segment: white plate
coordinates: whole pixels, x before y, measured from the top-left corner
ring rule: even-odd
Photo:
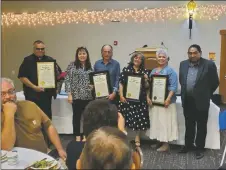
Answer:
[[[61,166],[60,162],[58,162],[56,167],[53,169],[58,170],[62,167]]]
[[[43,168],[40,168],[30,167],[30,169],[49,169],[57,165],[58,163],[55,159],[54,161],[51,165],[51,166]],[[52,161],[54,159],[47,159],[47,161]]]
[[[6,156],[6,155],[8,151],[5,150],[1,150],[1,158]]]

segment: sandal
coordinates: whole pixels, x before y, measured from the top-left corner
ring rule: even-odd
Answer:
[[[135,143],[136,147],[140,147],[140,141],[135,141]]]
[[[87,141],[86,140],[86,137],[84,135],[82,141],[83,142]]]

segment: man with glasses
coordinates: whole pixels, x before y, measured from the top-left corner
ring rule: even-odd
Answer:
[[[23,62],[20,67],[18,77],[23,84],[23,88],[26,101],[27,100],[29,100],[37,104],[47,116],[51,119],[52,119],[52,113],[51,108],[52,96],[56,97],[56,89],[45,89],[41,87],[38,86],[37,69],[37,62],[42,61],[40,62],[53,61],[55,60],[51,57],[45,55],[45,44],[40,40],[38,40],[33,43],[33,54],[30,55],[24,58]]]
[[[5,78],[1,78],[1,101],[2,105],[1,116],[1,149],[6,150],[11,150],[14,146],[28,148],[36,150],[44,153],[48,153],[48,148],[45,142],[43,134],[41,130],[43,125],[45,131],[48,135],[49,138],[54,145],[58,154],[62,159],[66,160],[66,154],[63,148],[59,137],[57,132],[55,128],[52,124],[51,121],[43,111],[34,103],[26,100],[24,101],[17,101],[16,97],[15,88],[12,80]]]
[[[179,75],[179,79],[181,86],[181,96],[182,104],[184,112],[186,132],[185,133],[185,145],[179,153],[186,153],[189,151],[196,150],[196,159],[200,159],[204,156],[205,146],[205,142],[207,131],[207,124],[209,111],[210,101],[212,95],[217,88],[219,84],[219,80],[217,71],[215,63],[209,60],[205,59],[201,57],[202,53],[200,45],[194,44],[189,47],[188,52],[188,60],[182,61],[180,64]],[[196,124],[197,126],[197,134],[196,131]]]
[[[99,71],[103,71],[108,70],[109,72],[111,84],[113,92],[108,96],[108,98],[112,103],[117,104],[116,101],[117,101],[116,97],[118,93],[119,83],[120,70],[120,66],[119,62],[113,59],[112,60],[113,52],[113,47],[110,45],[103,45],[101,49],[102,59],[101,59],[97,61],[96,62],[94,66],[94,70],[95,72]]]
[[[17,109],[17,105],[15,103],[15,98],[11,98],[10,100],[6,99],[14,95],[15,97],[15,90],[13,85],[11,88],[7,89],[6,84],[3,78],[2,77],[1,95],[1,136],[1,149],[6,150],[11,150],[13,147],[15,143],[16,137],[15,128],[15,124],[14,117]],[[11,83],[13,82],[9,81],[10,84],[13,84]]]

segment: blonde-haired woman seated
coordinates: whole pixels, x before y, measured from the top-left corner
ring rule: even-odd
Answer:
[[[167,51],[164,49],[159,49],[156,53],[157,61],[158,63],[158,67],[152,70],[149,76],[150,77],[153,75],[168,75],[168,95],[165,101],[164,106],[160,106],[152,105],[152,102],[150,98],[150,91],[148,91],[147,96],[147,100],[148,104],[152,106],[149,110],[150,124],[150,130],[148,134],[149,138],[152,139],[156,139],[162,143],[164,144],[161,147],[156,150],[159,151],[167,151],[169,150],[169,146],[168,142],[173,141],[178,139],[178,125],[177,121],[176,100],[176,96],[175,94],[177,90],[178,86],[178,80],[176,72],[171,68],[168,65],[169,57],[168,59]]]

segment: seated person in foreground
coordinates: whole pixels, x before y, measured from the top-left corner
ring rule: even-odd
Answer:
[[[124,130],[125,124],[124,119],[120,113],[118,113],[117,108],[115,105],[111,104],[108,100],[104,99],[97,99],[99,100],[94,100],[89,103],[86,107],[83,113],[83,127],[84,135],[87,136],[94,130],[95,130],[103,126],[105,126],[118,127],[120,130],[125,132],[125,128]],[[68,169],[76,169],[76,162],[79,158],[83,148],[85,144],[85,141],[76,141],[74,138],[67,146],[67,147],[66,151],[68,156],[66,162]]]
[[[85,145],[79,160],[77,162],[77,166],[76,164],[77,169],[103,169],[101,170],[108,169],[135,169],[135,166],[133,162],[132,155],[132,149],[126,135],[121,131],[116,128],[110,127],[103,127],[99,129],[92,132],[88,137]]]
[[[42,126],[47,133],[49,138],[56,148],[60,157],[64,160],[66,159],[66,154],[62,146],[60,139],[56,130],[47,116],[36,104],[30,101],[17,101],[16,96],[15,88],[12,80],[5,78],[1,78],[1,100],[2,104],[1,117],[2,132],[1,136],[2,142],[1,148],[5,150],[10,150],[14,147],[22,147],[36,150],[45,153],[49,152],[42,132]]]

